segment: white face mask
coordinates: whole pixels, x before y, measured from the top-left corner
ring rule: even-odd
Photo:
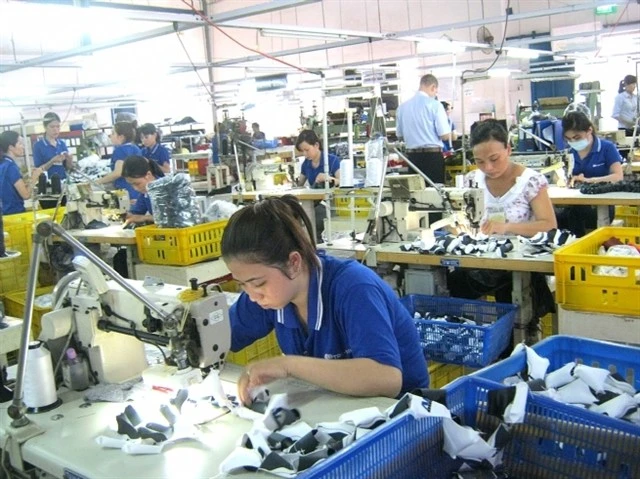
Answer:
[[[577,151],[581,151],[588,147],[590,141],[586,138],[581,140],[573,141],[569,141],[567,142],[571,148]]]

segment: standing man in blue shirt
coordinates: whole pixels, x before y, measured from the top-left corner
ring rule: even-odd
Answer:
[[[66,171],[71,165],[72,160],[65,142],[59,138],[61,122],[60,118],[55,112],[47,112],[43,118],[43,122],[45,129],[45,134],[35,144],[33,150],[34,165],[40,168],[47,173],[48,178],[51,179],[53,175],[57,175],[62,181],[66,176]]]
[[[390,287],[371,270],[356,261],[334,258],[316,250],[311,238],[312,230],[310,220],[295,197],[287,195],[280,198],[270,198],[237,211],[230,219],[224,231],[221,245],[223,260],[244,291],[230,310],[232,351],[239,351],[274,330],[283,355],[249,364],[238,381],[239,398],[246,404],[251,403],[251,390],[280,378],[293,377],[339,393],[357,396],[379,396],[396,397],[415,388],[427,388],[429,381],[427,366],[412,317],[400,302]]]
[[[438,80],[434,75],[428,74],[421,77],[419,90],[414,97],[404,103],[398,108],[396,130],[398,137],[404,139],[409,160],[435,183],[445,184],[445,171],[444,158],[442,154],[442,142],[451,140],[451,128],[444,108],[440,102],[436,99],[438,91]]]
[[[171,172],[170,152],[160,143],[161,137],[160,131],[152,123],[145,123],[138,130],[143,145],[142,152],[142,156],[148,159],[155,161],[161,169],[163,173],[168,174]]]

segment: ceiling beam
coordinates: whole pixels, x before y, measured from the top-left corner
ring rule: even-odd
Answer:
[[[45,55],[11,64],[0,65],[0,73],[5,73],[31,67],[36,67],[48,63],[80,55],[88,54],[93,52],[112,48],[139,41],[151,39],[172,33],[187,30],[205,25],[205,23],[184,23],[176,22],[172,25],[159,28],[126,36],[103,43],[84,46],[69,50]],[[317,2],[318,0],[271,0],[270,2],[245,7],[235,10],[210,16],[211,21],[215,23],[238,19],[243,17],[266,13]]]

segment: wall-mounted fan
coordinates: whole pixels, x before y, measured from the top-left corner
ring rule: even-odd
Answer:
[[[495,52],[494,36],[486,26],[482,26],[477,29],[476,35],[476,39],[478,43],[490,45],[490,47],[480,49],[483,53],[488,54]]]

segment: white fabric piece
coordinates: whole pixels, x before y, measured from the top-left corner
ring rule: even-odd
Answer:
[[[355,431],[355,425],[348,423],[344,423],[337,421],[333,422],[323,422],[316,425],[317,429],[322,430],[327,433],[336,433],[353,434]]]
[[[544,379],[546,373],[550,364],[549,360],[540,356],[531,348],[527,346],[524,346],[526,353],[527,362],[528,370],[528,375],[530,379]]]
[[[521,423],[524,421],[526,404],[527,404],[527,397],[529,390],[529,386],[523,382],[515,385],[516,391],[513,401],[505,408],[504,417],[505,423],[510,424]]]
[[[263,416],[264,415],[243,406],[232,409],[232,413],[238,417],[242,419],[253,421],[259,421],[263,419]]]
[[[572,373],[573,368],[576,366],[576,362],[569,362],[562,367],[554,371],[547,374],[545,378],[545,384],[547,388],[553,388],[555,389],[563,386],[569,383],[574,380]]]
[[[624,393],[628,394],[632,396],[636,394],[635,388],[630,384],[624,381],[620,381],[609,375],[606,380],[604,384],[604,388],[605,390],[620,394]]]
[[[263,423],[266,428],[272,431],[276,429],[278,426],[275,422],[272,417],[272,412],[275,410],[280,408],[285,409],[289,409],[289,406],[287,394],[283,393],[272,396],[266,409],[263,416]]]
[[[212,395],[214,399],[220,407],[226,407],[231,410],[234,408],[233,404],[229,401],[225,392],[224,391],[219,375],[219,371],[213,369],[200,384],[194,387],[194,394],[200,393],[201,397],[203,397],[207,394]]]
[[[242,471],[246,467],[259,468],[262,462],[262,458],[257,451],[244,448],[236,448],[222,462],[219,467],[219,472],[222,474],[228,474],[237,471]]]
[[[99,445],[104,448],[110,448],[121,449],[128,440],[122,437],[118,438],[110,437],[101,435],[101,436],[96,437],[95,441]]]
[[[495,448],[490,447],[481,437],[478,431],[466,426],[462,426],[458,424],[450,418],[444,418],[442,423],[444,434],[444,441],[443,450],[453,458],[461,457],[465,459],[481,461],[493,456],[496,452]]]
[[[599,405],[593,405],[589,407],[590,411],[596,412],[608,415],[609,417],[620,418],[627,414],[633,408],[637,407],[637,404],[633,398],[627,394],[623,394]]]
[[[510,376],[506,378],[503,380],[503,384],[507,386],[512,386],[517,384],[523,381],[519,376],[515,375],[516,376]]]
[[[605,369],[588,366],[579,363],[574,370],[574,376],[575,376],[581,379],[592,389],[598,393],[603,392],[606,379],[610,376],[610,372]]]
[[[597,399],[591,392],[588,385],[580,378],[576,378],[575,380],[568,384],[557,390],[560,399],[559,400],[565,403],[572,404],[579,404],[590,405],[596,402]]]
[[[425,417],[451,417],[451,413],[447,407],[435,401],[408,393],[407,393],[398,401],[401,402],[408,398],[409,402],[409,408],[402,413],[408,413],[417,419]],[[388,408],[385,413],[388,418],[397,406],[395,405]]]
[[[547,397],[554,400],[558,401],[562,401],[562,399],[559,394],[557,390],[552,388],[542,391],[540,391],[536,392],[536,394]]]
[[[242,435],[240,442],[240,446],[247,448],[250,441],[252,449],[259,452],[263,456],[268,455],[271,451],[267,438],[272,432],[259,427],[254,426],[246,433]]]
[[[139,455],[160,454],[162,451],[165,443],[161,444],[148,444],[140,443],[132,441],[127,441],[122,447],[122,451],[127,454],[132,455]]]
[[[359,409],[342,414],[339,418],[339,422],[351,423],[358,427],[366,427],[371,425],[380,420],[386,420],[386,416],[382,414],[377,407],[370,407]]]
[[[297,422],[287,426],[278,431],[281,434],[289,437],[294,440],[298,440],[313,430],[313,429],[310,425],[303,421],[297,421]]]

